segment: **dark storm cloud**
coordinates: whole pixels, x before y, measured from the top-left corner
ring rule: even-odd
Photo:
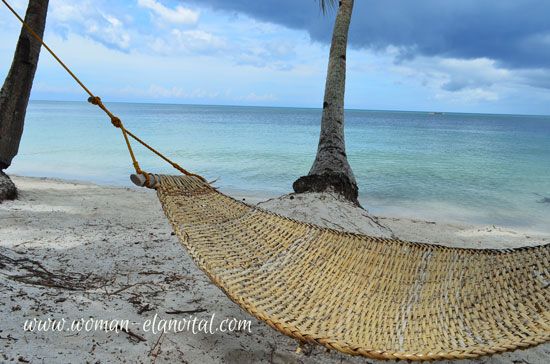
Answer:
[[[410,59],[417,55],[469,58],[487,57],[498,61],[500,65],[509,68],[550,68],[550,1],[546,0],[355,0],[356,5],[350,33],[351,46],[358,48],[382,49],[390,45],[399,47],[401,53],[397,60]],[[208,5],[215,9],[244,13],[254,18],[308,31],[315,41],[328,42],[331,34],[330,20],[334,18],[333,13],[323,18],[316,0],[191,0],[198,5]]]

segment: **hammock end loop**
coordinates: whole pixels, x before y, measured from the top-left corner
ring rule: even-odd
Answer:
[[[153,189],[157,188],[160,181],[160,176],[141,171],[140,173],[130,175],[130,180],[136,185],[140,187],[145,187]]]

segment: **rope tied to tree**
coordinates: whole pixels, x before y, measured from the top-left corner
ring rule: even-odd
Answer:
[[[106,113],[110,119],[113,126],[120,129],[132,161],[133,166],[137,174],[144,175],[148,184],[150,180],[150,176],[142,170],[136,158],[129,139],[129,136],[165,161],[184,175],[196,177],[205,183],[206,181],[202,176],[190,172],[180,166],[146,143],[141,139],[124,127],[122,120],[111,112],[103,103],[100,97],[93,94],[86,86],[72,71],[42,39],[24,20],[13,8],[6,0],[1,0],[15,17],[20,21],[23,26],[29,33],[33,37],[42,45],[89,96],[88,102],[97,106]]]

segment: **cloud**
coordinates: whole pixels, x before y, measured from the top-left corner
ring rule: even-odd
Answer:
[[[226,90],[225,92],[209,90],[201,87],[195,88],[191,90],[186,90],[178,86],[165,86],[157,84],[150,84],[149,87],[139,88],[128,86],[112,90],[113,93],[126,96],[129,95],[146,99],[179,100],[215,100],[221,98],[225,98],[229,100],[234,101],[253,103],[272,102],[278,99],[274,93],[265,93],[259,94],[255,92],[250,92],[246,94],[234,95],[231,90]]]
[[[285,27],[257,21],[248,17],[240,17],[237,22],[233,17],[228,18],[225,13],[222,17],[212,17],[218,21],[208,19],[199,25],[199,12],[182,6],[169,7],[159,0],[128,0],[124,2],[109,3],[105,0],[84,0],[77,2],[66,0],[52,0],[48,22],[48,27],[53,30],[65,40],[73,33],[85,36],[109,48],[127,53],[152,53],[167,57],[175,57],[183,55],[220,56],[237,65],[245,65],[276,70],[289,70],[293,68],[292,62],[295,58],[295,40],[283,37],[290,31]]]
[[[436,99],[444,99],[455,102],[470,103],[498,101],[514,87],[523,86],[525,82],[518,77],[518,71],[500,67],[496,61],[485,58],[469,59],[419,56],[406,62],[393,63],[386,71],[396,74],[401,81],[421,85],[425,88],[431,90]],[[396,51],[388,50],[388,57],[394,56]],[[383,72],[379,68],[373,72]]]
[[[464,0],[460,1],[444,0],[356,0],[350,31],[350,48],[363,53],[365,58],[374,57],[388,61],[378,69],[378,74],[385,74],[389,71],[401,76],[400,82],[421,85],[432,92],[435,98],[465,102],[495,102],[510,94],[512,89],[550,90],[550,23],[547,18],[550,13],[550,2],[543,0]],[[323,17],[317,1],[273,0],[187,0],[194,3],[233,14],[244,14],[257,20],[308,32],[310,40],[328,45],[331,38],[334,11]],[[241,53],[238,63],[262,67],[264,58],[275,55],[249,50]],[[353,67],[360,69],[367,67],[357,63]],[[278,62],[284,66],[293,62]]]
[[[85,23],[87,34],[93,39],[103,44],[116,49],[127,51],[130,47],[131,36],[126,30],[121,20],[112,15],[106,14],[101,14],[101,18],[91,19],[87,20]]]
[[[132,38],[124,20],[120,17],[116,16],[108,11],[103,7],[101,2],[85,1],[77,3],[65,0],[53,0],[50,7],[47,23],[47,27],[52,27],[56,33],[66,39],[71,32],[84,35],[109,48],[125,52],[130,50]]]
[[[78,70],[105,74],[105,79],[93,78],[94,85],[106,99],[207,103],[318,106],[321,99],[334,12],[322,16],[316,0],[231,0],[158,0],[142,2],[145,6],[138,6],[138,0],[109,1],[105,0],[51,0],[45,40]],[[550,113],[550,61],[545,56],[550,40],[547,21],[541,21],[547,5],[541,0],[503,0],[496,2],[480,1],[418,0],[410,4],[405,0],[357,0],[351,31],[347,105],[357,108],[400,109],[449,109],[480,112]],[[37,98],[76,98],[62,87],[66,81],[61,71],[44,56],[36,82],[53,87],[50,91],[41,86]],[[0,64],[9,65],[20,27],[14,19],[0,16]],[[187,21],[178,8],[191,9],[198,17]],[[140,90],[115,91],[126,86]],[[24,12],[26,2],[17,0]]]
[[[257,94],[254,92],[253,92],[241,97],[235,97],[234,100],[239,101],[244,101],[256,103],[259,102],[272,102],[277,100],[277,98],[273,93],[261,94]]]
[[[470,88],[466,89],[453,90],[452,93],[444,92],[447,90],[442,90],[435,94],[435,98],[439,100],[444,99],[457,103],[456,102],[473,104],[473,103],[498,101],[500,98],[499,94],[482,88]]]
[[[150,84],[149,87],[143,87],[141,88],[128,86],[112,90],[113,93],[126,96],[131,95],[135,97],[150,99],[178,100],[201,99],[215,99],[219,97],[220,92],[206,90],[202,88],[196,88],[189,91],[177,86],[164,86],[157,84]]]
[[[209,55],[217,53],[223,50],[227,49],[227,44],[224,39],[204,30],[181,30],[173,28],[170,32],[162,34],[152,39],[149,44],[150,47],[155,53],[170,56],[181,54],[196,54]]]
[[[516,76],[519,81],[524,84],[543,89],[550,90],[550,72],[546,69],[539,68],[539,69],[520,70],[516,72]]]
[[[146,8],[150,10],[163,21],[173,24],[181,24],[188,25],[197,24],[199,17],[199,13],[190,9],[188,9],[178,5],[175,9],[171,9],[163,5],[161,2],[153,0],[138,0],[138,5],[141,7]]]
[[[421,55],[469,59],[486,58],[495,60],[504,67],[513,68],[547,68],[550,63],[550,23],[547,18],[550,13],[550,2],[543,0],[464,0],[460,1],[444,0],[361,0],[356,2],[350,33],[350,43],[352,47],[380,50],[392,45],[400,50],[398,56],[402,61]],[[261,20],[283,25],[291,28],[307,30],[313,40],[328,43],[330,39],[332,29],[330,25],[333,14],[323,17],[315,1],[276,0],[191,0],[196,3],[227,11],[243,13]]]
[[[521,87],[528,87],[544,89],[550,89],[550,72],[546,69],[506,69],[493,60],[483,58],[467,60],[463,59],[434,57],[420,57],[407,64],[400,64],[397,68],[401,67],[401,72],[421,79],[423,84],[429,84],[448,92],[477,91],[473,94],[483,95],[485,99],[492,100],[498,98],[498,94],[504,90]],[[489,93],[493,96],[486,97]]]
[[[240,51],[235,55],[235,63],[242,65],[248,65],[260,68],[269,68],[280,71],[287,71],[293,69],[293,65],[292,61],[296,55],[295,48],[290,42],[278,41],[267,41],[264,42],[245,45],[240,47]]]
[[[225,41],[221,38],[209,32],[201,30],[192,30],[182,31],[177,29],[173,29],[171,33],[172,35],[177,41],[180,44],[184,47],[190,50],[207,50],[225,48]]]
[[[492,86],[495,84],[504,82],[509,80],[512,76],[510,71],[506,69],[498,68],[495,61],[484,58],[470,60],[458,59],[444,59],[439,62],[439,69],[448,74],[449,80],[442,84],[442,89],[453,92],[468,89],[484,89]]]

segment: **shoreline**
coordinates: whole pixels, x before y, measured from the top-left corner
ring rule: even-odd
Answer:
[[[0,306],[2,350],[0,362],[137,362],[264,363],[383,363],[378,361],[349,356],[317,346],[308,347],[306,353],[296,353],[297,342],[279,333],[245,313],[219,290],[194,263],[173,234],[154,192],[149,189],[110,187],[42,178],[12,177],[20,192],[20,199],[0,204],[0,270],[3,282],[0,288]],[[489,226],[471,226],[373,216],[330,194],[307,194],[275,198],[261,203],[260,207],[297,219],[332,228],[372,235],[392,235],[404,240],[471,248],[509,248],[550,242],[549,235],[529,235],[509,229]],[[141,324],[155,316],[166,319],[182,319],[188,316],[177,312],[195,312],[198,319],[206,319],[213,314],[220,320],[227,318],[251,321],[251,332],[239,331],[223,334],[192,333],[186,332],[159,334],[144,331],[141,326],[131,326],[131,333],[94,331],[86,332],[27,332],[22,329],[26,320],[51,318],[73,320],[86,319],[127,320]],[[531,348],[459,363],[500,364],[515,362],[530,364],[546,364],[550,355],[550,343]],[[435,361],[439,363],[453,363],[449,361]]]
[[[489,229],[491,228],[506,231],[511,231],[529,236],[541,236],[546,238],[550,238],[550,230],[546,231],[542,231],[537,229],[521,226],[514,226],[491,223],[483,223],[475,222],[466,217],[459,219],[446,218],[440,219],[434,218],[422,212],[413,217],[412,208],[404,209],[405,213],[395,212],[401,209],[396,206],[384,208],[371,208],[367,207],[364,211],[369,215],[375,216],[379,219],[390,222],[398,222],[404,220],[416,223],[437,224],[455,227],[461,229],[468,228]],[[146,188],[135,186],[128,177],[128,181],[127,185],[122,185],[111,183],[104,183],[82,179],[76,179],[56,177],[44,177],[30,176],[15,174],[8,174],[11,178],[25,180],[25,179],[90,186],[101,187],[111,189],[116,189],[154,192]],[[272,200],[276,200],[284,196],[295,195],[292,193],[272,194],[261,191],[252,192],[242,189],[220,188],[221,192],[238,200],[254,205],[266,202]]]

